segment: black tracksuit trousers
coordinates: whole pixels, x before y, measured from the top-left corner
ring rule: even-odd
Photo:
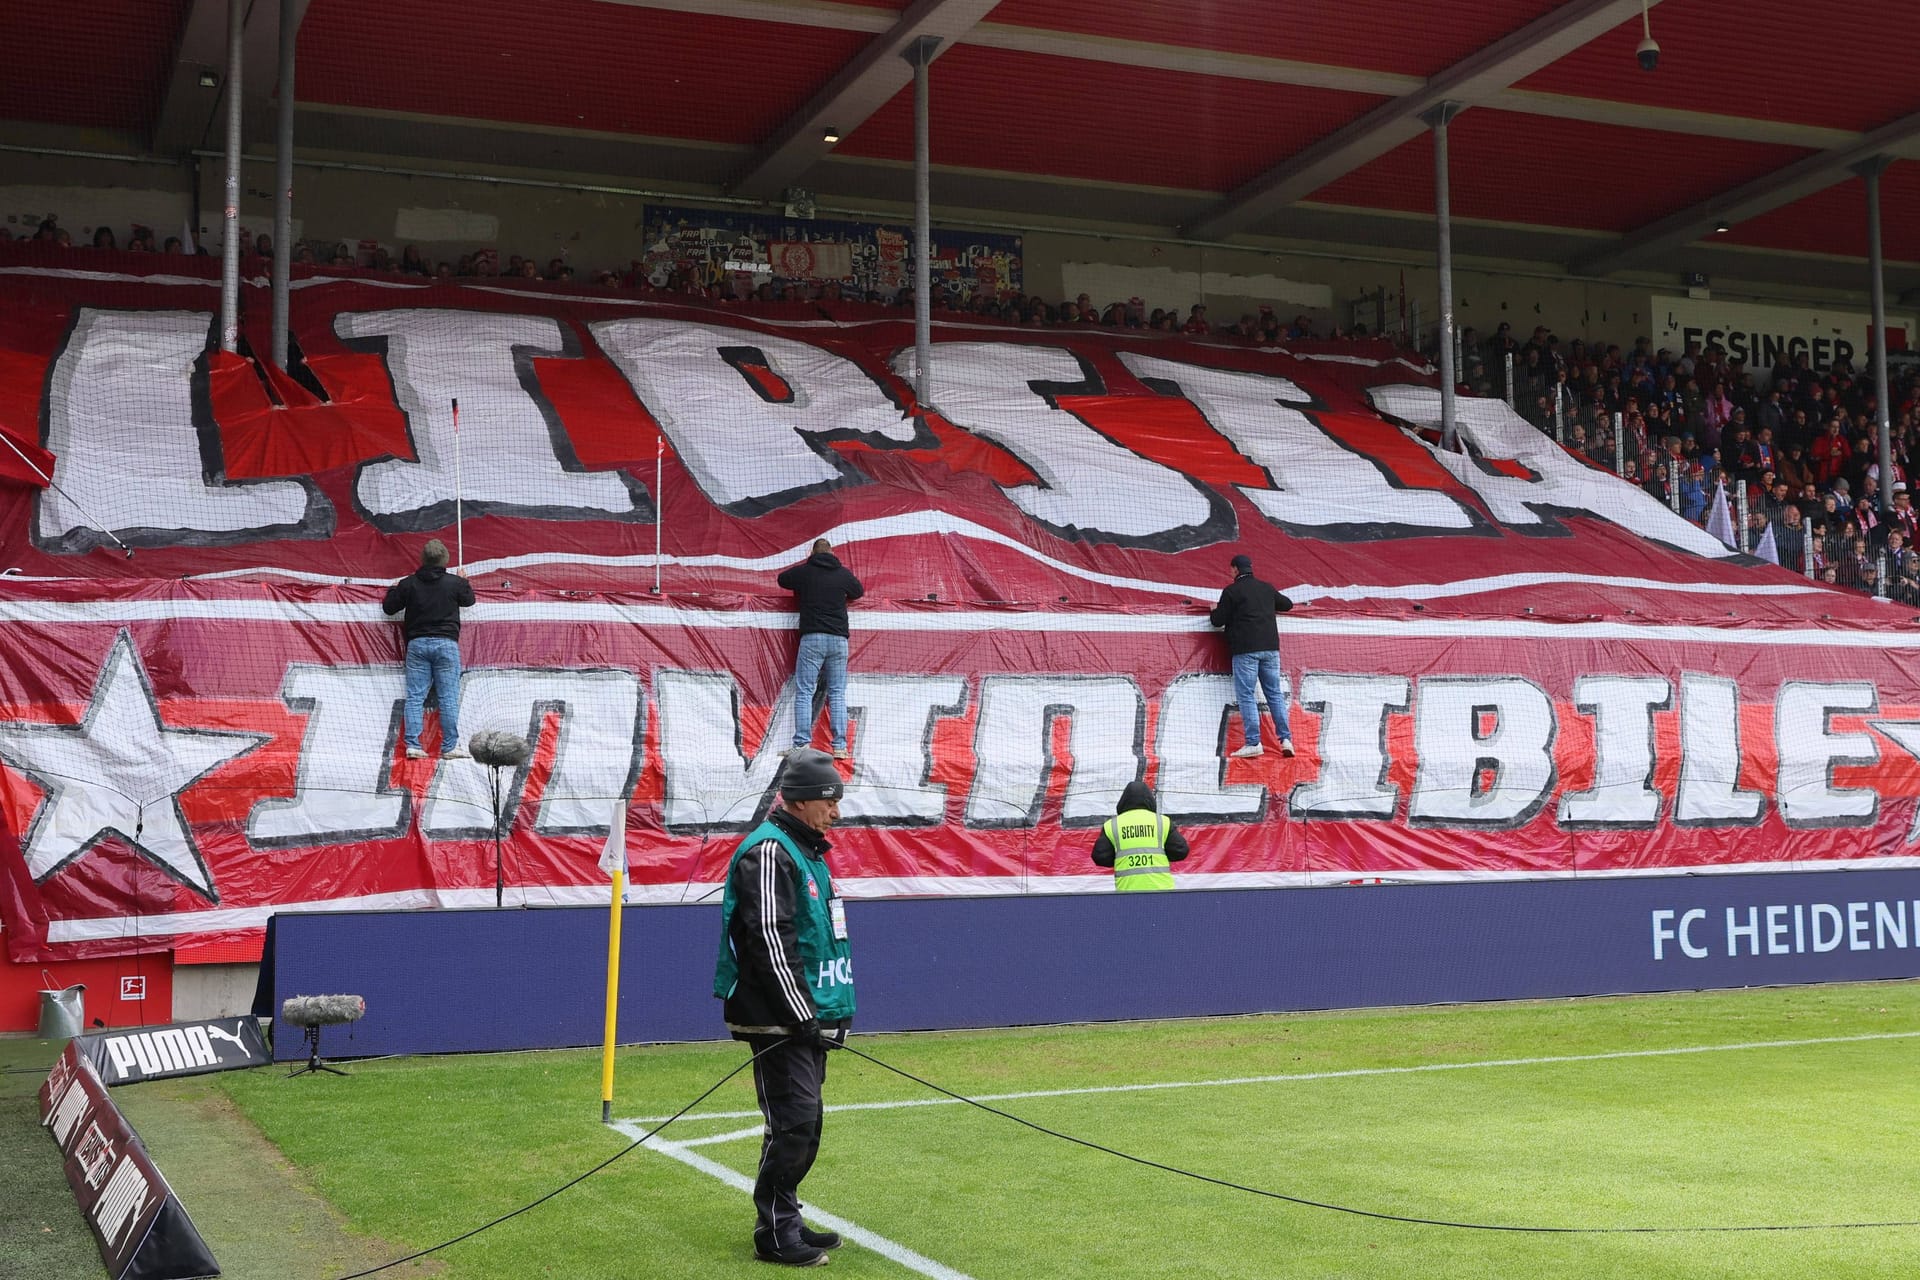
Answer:
[[[752,1063],[758,1103],[767,1126],[753,1194],[756,1211],[755,1248],[763,1252],[800,1244],[801,1214],[797,1188],[812,1167],[820,1145],[823,1118],[822,1093],[828,1051],[823,1045],[779,1036],[749,1036],[746,1041],[756,1054],[773,1047]]]

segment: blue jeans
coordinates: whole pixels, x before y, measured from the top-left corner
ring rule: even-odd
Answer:
[[[822,633],[800,635],[795,675],[793,748],[810,744],[815,713],[813,705],[817,683],[823,674],[833,743],[835,750],[846,747],[848,718],[846,696],[849,643],[848,638]]]
[[[1291,740],[1287,703],[1288,693],[1277,650],[1232,655],[1232,668],[1234,689],[1243,723],[1246,745],[1261,745],[1261,729],[1256,693],[1256,682],[1263,692],[1283,743]]]
[[[443,752],[459,745],[458,720],[461,665],[458,641],[440,637],[420,637],[407,642],[405,658],[405,697],[403,719],[405,742],[409,748],[419,748],[422,729],[424,702],[430,685],[434,690],[440,718]]]

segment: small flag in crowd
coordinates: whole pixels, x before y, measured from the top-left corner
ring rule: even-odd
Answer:
[[[1756,558],[1775,565],[1780,563],[1772,524],[1768,523],[1753,553]]]
[[[1732,517],[1724,479],[1717,484],[1705,530],[1731,550],[1737,549]]]

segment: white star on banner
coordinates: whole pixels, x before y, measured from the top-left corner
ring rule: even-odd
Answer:
[[[122,632],[112,646],[79,726],[20,721],[0,723],[0,760],[28,776],[46,792],[21,842],[30,875],[39,883],[78,859],[105,838],[117,835],[155,866],[215,903],[220,897],[179,808],[179,793],[216,768],[259,747],[270,735],[214,730],[169,728],[162,723],[151,684],[128,633]]]
[[[1874,720],[1867,723],[1914,757],[1920,760],[1920,722],[1905,722]],[[1914,820],[1905,842],[1911,844],[1920,839],[1920,805],[1916,805]]]

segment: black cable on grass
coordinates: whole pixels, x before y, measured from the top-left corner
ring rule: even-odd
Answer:
[[[1805,1224],[1771,1224],[1732,1226],[1700,1226],[1580,1227],[1475,1223],[1401,1215],[1312,1200],[1230,1181],[1141,1157],[1044,1126],[954,1091],[885,1062],[845,1042],[829,1047],[855,1055],[889,1072],[959,1102],[1056,1139],[1097,1151],[1135,1164],[1231,1190],[1306,1207],[1382,1221],[1465,1230],[1533,1234],[1668,1234],[1820,1231],[1920,1227],[1920,1220]],[[341,1276],[337,1280],[358,1280],[445,1249],[528,1212],[613,1164],[676,1122],[763,1055],[786,1046],[781,1040],[750,1056],[652,1130],[597,1165],[530,1202],[462,1234],[371,1268]]]
[[[709,1097],[764,1054],[784,1046],[784,1042],[777,1042],[757,1052],[725,1074],[706,1090],[656,1127],[610,1157],[534,1200],[462,1234],[371,1268],[342,1276],[337,1280],[358,1280],[445,1249],[528,1212],[608,1167],[663,1131]]]
[[[1133,1163],[1227,1189],[1307,1207],[1383,1221],[1474,1231],[1561,1235],[1584,1234],[1677,1234],[1812,1231],[1920,1227],[1920,1220],[1899,1221],[1727,1226],[1627,1226],[1593,1227],[1526,1225],[1475,1223],[1401,1215],[1312,1200],[1230,1181],[1141,1157],[1045,1126],[961,1094],[882,1061],[848,1044],[837,1047],[885,1070],[952,1099],[1056,1139],[1096,1151]]]

